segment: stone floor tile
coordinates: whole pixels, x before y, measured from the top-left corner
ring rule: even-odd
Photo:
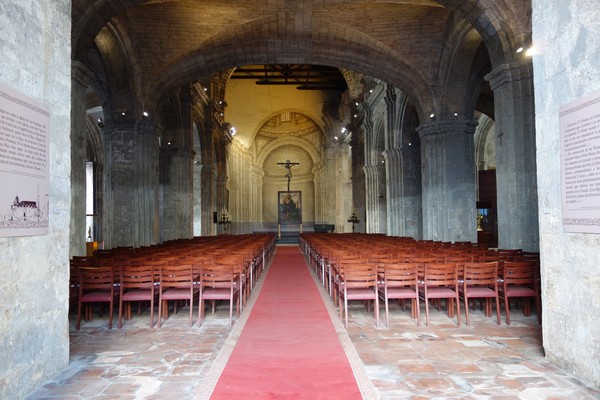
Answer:
[[[424,304],[422,304],[421,326],[396,304],[390,304],[390,325],[386,327],[383,311],[379,325],[375,326],[374,315],[358,302],[350,307],[348,335],[379,398],[385,400],[408,399],[463,399],[484,400],[530,399],[585,400],[600,399],[600,390],[584,386],[577,379],[546,360],[543,353],[541,332],[535,314],[526,318],[518,311],[511,314],[511,325],[507,326],[502,312],[502,325],[498,326],[493,318],[487,318],[481,310],[470,311],[471,325],[464,324],[464,304],[461,313],[463,322],[460,327],[442,311],[432,308],[430,326],[425,326]],[[230,332],[228,325],[228,306],[224,305],[214,314],[208,313],[203,323],[189,326],[187,308],[171,315],[161,328],[149,327],[149,313],[136,314],[120,328],[107,329],[107,319],[96,316],[93,321],[84,321],[79,331],[74,329],[75,319],[72,315],[70,335],[70,366],[30,395],[28,399],[66,399],[88,400],[164,399],[193,400],[199,392]]]

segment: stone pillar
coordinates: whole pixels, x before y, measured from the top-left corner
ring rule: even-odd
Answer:
[[[253,217],[252,220],[256,228],[260,228],[262,226],[263,218],[263,180],[265,172],[260,166],[253,164],[252,173],[253,171],[253,176],[252,195],[253,199],[252,206],[252,213]]]
[[[216,188],[216,206],[217,216],[220,220],[222,211],[227,207],[226,190],[227,176],[223,174],[216,174],[214,177]],[[224,233],[222,224],[218,224],[217,229],[217,233],[220,234]],[[229,227],[227,227],[228,231],[229,233]]]
[[[202,235],[202,224],[204,219],[203,215],[202,200],[202,189],[201,185],[202,179],[202,166],[199,160],[194,159],[193,164],[193,235],[194,237]]]
[[[213,186],[213,169],[207,165],[200,165],[200,182],[197,182],[201,192],[200,196],[201,222],[201,236],[207,236],[214,235],[215,231],[215,225],[213,221],[213,214],[216,210],[216,205],[214,201],[215,192]]]
[[[421,138],[422,198],[423,230],[423,238],[427,240],[450,241],[477,241],[476,214],[476,180],[474,154],[474,140],[473,135],[477,124],[473,121],[447,121],[420,126],[417,130]]]
[[[192,236],[193,191],[192,184],[193,171],[192,167],[193,163],[193,153],[189,147],[181,149],[174,149],[167,147],[162,147],[160,153],[160,242],[182,238],[188,238]]]
[[[158,171],[159,150],[157,128],[152,122],[144,119],[133,123],[115,123],[107,124],[105,131],[105,155],[106,164],[104,214],[103,212],[105,232],[104,231],[105,245],[109,248],[120,246],[132,246],[137,247],[150,245],[158,243],[159,234],[158,199],[158,190],[159,186]]]
[[[494,94],[496,125],[496,164],[498,231],[498,248],[522,249],[526,251],[539,251],[539,237],[536,168],[535,118],[532,71],[530,64],[511,63],[499,66],[484,78],[489,81]]]
[[[366,201],[366,233],[388,233],[385,225],[387,218],[385,212],[381,212],[385,209],[385,187],[384,183],[385,177],[385,166],[377,164],[364,167],[365,175]]]
[[[352,194],[352,204],[353,210],[357,215],[360,221],[355,228],[355,232],[366,232],[366,194],[365,163],[364,138],[364,134],[362,130],[358,129],[353,134],[351,140],[351,164],[352,172],[351,176]]]
[[[411,145],[407,148],[395,148],[384,151],[387,180],[386,184],[387,192],[387,217],[388,235],[395,236],[405,236],[421,239],[421,182],[419,148]]]
[[[86,95],[93,74],[81,63],[74,61],[72,64],[71,85],[71,166],[70,170],[71,186],[71,205],[70,218],[69,257],[82,256],[86,254],[86,181],[86,161],[87,157],[86,150]]]

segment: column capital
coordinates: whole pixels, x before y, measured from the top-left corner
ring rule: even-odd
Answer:
[[[71,79],[76,82],[83,86],[87,87],[96,77],[93,71],[89,69],[86,65],[74,59],[71,63]]]
[[[384,170],[384,165],[380,164],[377,164],[373,165],[365,165],[363,168],[365,174],[375,174],[379,172],[380,170]]]
[[[462,133],[474,135],[478,122],[474,120],[453,120],[449,121],[443,121],[426,124],[419,126],[416,130],[421,138],[428,136],[452,133]]]
[[[499,88],[508,83],[524,80],[532,80],[532,66],[531,62],[525,63],[512,62],[513,63],[502,64],[483,77],[490,83],[490,87],[494,91]]]
[[[401,159],[402,152],[402,148],[391,148],[383,151],[382,154],[387,163],[395,160]]]

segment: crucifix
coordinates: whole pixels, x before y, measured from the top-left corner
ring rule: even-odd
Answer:
[[[287,188],[288,194],[290,191],[290,181],[292,176],[291,169],[292,167],[301,164],[297,162],[291,162],[290,160],[286,160],[286,162],[281,162],[276,164],[284,166],[287,170],[287,172],[285,176],[287,179]]]

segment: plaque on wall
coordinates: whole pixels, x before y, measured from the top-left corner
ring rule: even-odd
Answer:
[[[561,195],[563,226],[564,230],[568,232],[600,233],[600,92],[596,92],[560,107],[559,117],[561,164]]]
[[[47,106],[10,88],[0,85],[0,188],[0,237],[43,235],[48,234],[49,214],[49,174],[50,114]]]

